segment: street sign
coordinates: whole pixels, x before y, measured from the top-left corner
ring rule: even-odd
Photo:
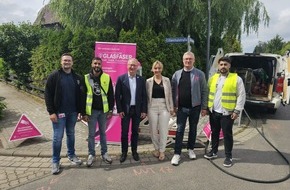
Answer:
[[[174,38],[166,38],[165,42],[166,40],[166,43],[183,43],[188,42],[188,38],[184,37],[178,37]]]
[[[190,39],[190,35],[189,34],[187,38],[185,37],[180,37],[170,38],[166,38],[165,41],[167,43],[187,43],[188,49],[188,51],[191,51],[191,48],[190,43],[194,44],[194,41],[191,37]]]

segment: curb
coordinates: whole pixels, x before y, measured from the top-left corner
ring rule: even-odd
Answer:
[[[44,157],[44,158],[48,157],[50,158],[52,154],[51,150],[36,151],[28,150],[17,150],[0,148],[0,155],[5,156],[26,157]],[[195,149],[200,149],[206,147],[204,146],[207,140],[203,133],[202,134],[197,136],[196,145]],[[152,151],[154,150],[153,146],[147,146],[145,147],[139,144],[138,149],[139,147],[138,153],[141,154],[148,154]],[[109,154],[112,156],[119,156],[121,153],[121,146],[119,145],[115,145],[119,147],[115,148],[115,147],[111,148],[108,144]],[[234,130],[233,132],[234,136],[242,133],[245,131],[245,127],[238,127],[234,126]],[[76,152],[77,156],[82,157],[87,157],[88,153],[87,151],[80,150],[76,150]],[[67,155],[64,150],[62,150],[61,155],[62,158],[67,157]],[[166,148],[166,152],[170,152],[175,148],[169,147],[171,148]],[[96,156],[100,156],[100,151],[96,151]],[[130,154],[130,151],[127,153]]]

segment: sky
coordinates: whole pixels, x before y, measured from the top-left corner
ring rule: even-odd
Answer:
[[[269,27],[264,27],[264,24],[260,25],[259,30],[257,34],[252,34],[248,36],[245,34],[242,35],[242,44],[244,52],[253,52],[254,48],[258,43],[259,41],[266,42],[267,42],[274,38],[277,34],[283,38],[285,42],[286,42],[290,41],[290,0],[260,0],[264,5],[265,6],[267,11],[270,18]]]
[[[262,23],[257,34],[251,34],[248,36],[245,34],[242,35],[242,45],[244,52],[253,52],[254,48],[258,43],[260,41],[265,42],[269,41],[274,38],[277,34],[281,36],[286,42],[290,41],[290,0],[260,0],[265,6],[267,10],[270,17],[269,27],[265,27]],[[33,23],[37,16],[37,14],[40,10],[45,4],[49,3],[49,0],[0,0],[0,24],[9,22],[13,22],[16,24],[23,21]]]

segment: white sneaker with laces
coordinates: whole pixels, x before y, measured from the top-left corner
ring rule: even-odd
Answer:
[[[106,152],[103,156],[102,154],[102,158],[105,163],[110,164],[112,163],[112,160],[108,153]]]
[[[196,155],[192,149],[188,149],[188,154],[190,159],[193,160],[191,159],[196,159]]]
[[[92,165],[95,160],[95,156],[91,155],[88,156],[87,164],[86,164],[88,167],[92,166]]]
[[[72,157],[68,157],[69,161],[71,161],[72,164],[77,165],[81,165],[82,164],[82,160],[81,160],[75,155]]]
[[[179,163],[180,159],[180,155],[176,154],[174,154],[173,158],[171,160],[171,164],[175,166],[177,166]]]

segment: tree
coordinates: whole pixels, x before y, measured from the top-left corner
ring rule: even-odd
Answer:
[[[113,27],[117,32],[118,36],[122,30],[127,31],[137,29],[141,34],[145,29],[153,30],[156,34],[163,33],[173,33],[177,36],[187,36],[188,34],[195,40],[196,54],[205,57],[207,34],[207,1],[193,0],[101,0],[51,0],[52,8],[58,12],[58,16],[65,25],[73,29],[86,26],[90,26],[98,28],[106,26]],[[217,48],[220,47],[225,36],[230,36],[231,41],[236,43],[235,39],[240,42],[241,33],[246,32],[247,34],[258,31],[259,25],[263,23],[268,26],[269,17],[263,4],[258,0],[212,0],[211,10],[212,14],[211,41],[212,49],[212,53],[215,53]]]
[[[253,52],[256,53],[263,53],[267,51],[267,43],[265,42],[259,41],[257,47],[256,45]]]
[[[224,36],[224,38],[222,40],[222,45],[224,52],[241,52],[242,50],[241,44],[235,37],[231,36]]]
[[[54,70],[60,68],[60,58],[62,54],[67,52],[71,52],[71,50],[68,46],[73,37],[72,33],[69,29],[59,30],[52,30],[48,29],[47,31],[45,28],[42,32],[42,38],[40,45],[32,51],[31,62],[32,69],[31,73],[30,73],[33,79],[33,84],[38,87],[44,87],[47,76]]]
[[[258,45],[255,47],[254,52],[255,53],[271,53],[280,54],[283,47],[284,47],[285,43],[283,38],[277,34],[274,38],[266,42],[262,42],[260,41]],[[285,54],[285,51],[284,53],[281,54]]]
[[[268,41],[267,45],[267,49],[266,52],[270,53],[274,53],[279,54],[279,53],[282,48],[284,44],[283,40],[284,42],[284,40],[281,36],[277,35],[274,38],[269,41]]]
[[[9,75],[9,70],[7,65],[4,61],[3,58],[0,58],[0,78],[6,80],[8,79]]]
[[[26,84],[30,82],[29,75],[30,70],[31,72],[31,67],[29,61],[31,54],[32,50],[39,45],[39,28],[28,23],[20,23],[20,25],[15,25],[12,23],[7,23],[9,24],[4,24],[0,26],[0,46],[1,48],[0,53],[0,57],[2,57],[7,67],[6,73],[8,71],[13,74],[17,76],[18,82],[18,88],[22,84]]]
[[[117,41],[117,39],[116,32],[111,28],[106,28],[98,30],[97,31],[93,28],[83,28],[85,29],[77,30],[73,33],[73,37],[70,43],[69,42],[69,47],[72,51],[71,52],[74,58],[74,68],[79,74],[83,75],[89,72],[91,67],[91,61],[94,56],[95,42],[98,41],[106,41],[108,42],[113,41]]]
[[[286,44],[285,42],[281,50],[280,51],[280,55],[284,55],[288,52],[290,52],[290,42],[287,42]]]

